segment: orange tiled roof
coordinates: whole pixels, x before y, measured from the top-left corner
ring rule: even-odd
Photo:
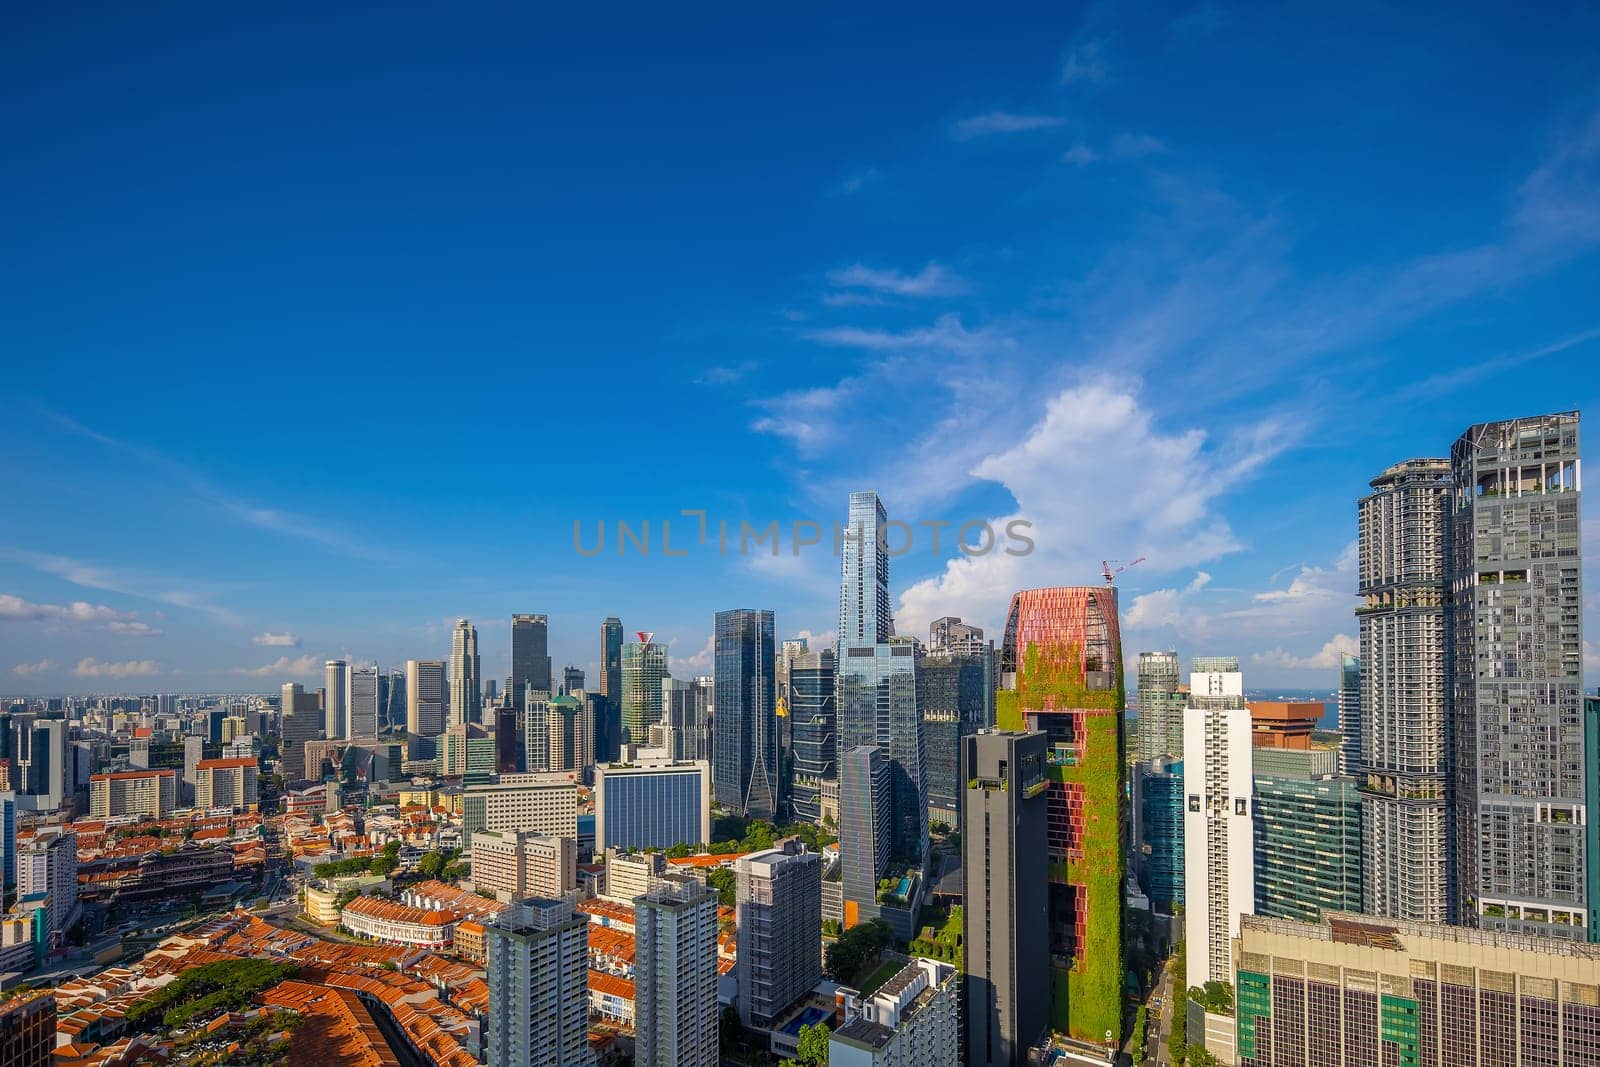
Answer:
[[[457,912],[448,909],[436,911],[414,907],[370,896],[360,896],[346,905],[345,911],[352,911],[357,914],[394,922],[402,922],[430,926],[443,926],[452,924],[460,918]]]
[[[595,991],[616,996],[630,1001],[634,999],[635,993],[635,983],[625,978],[590,969],[589,974],[589,982],[591,991]]]

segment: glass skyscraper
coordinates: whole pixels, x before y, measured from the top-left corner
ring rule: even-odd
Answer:
[[[620,720],[622,693],[621,659],[623,640],[622,624],[617,617],[608,617],[603,621],[601,630],[600,671],[598,690],[601,698],[596,707],[595,732],[595,757],[600,763],[616,759],[621,736]]]
[[[715,679],[713,729],[714,793],[719,803],[731,810],[767,820],[778,816],[779,747],[775,699],[775,625],[773,612],[738,608],[715,614],[713,675]]]
[[[794,818],[811,823],[821,822],[821,782],[837,779],[837,729],[834,655],[832,651],[806,652],[795,658],[790,665],[790,700],[787,710],[790,725],[793,751],[791,801]]]
[[[551,660],[548,654],[548,616],[543,614],[513,614],[511,625],[511,671],[509,685],[512,702],[519,711],[524,706],[528,688],[552,693],[552,677]]]
[[[1139,653],[1137,683],[1138,716],[1137,725],[1137,755],[1140,760],[1148,761],[1163,757],[1174,758],[1183,754],[1183,737],[1184,715],[1187,699],[1180,682],[1180,666],[1176,651],[1156,651]]]
[[[952,619],[942,619],[932,630],[935,642],[940,641],[939,623],[945,624],[945,643],[918,659],[916,670],[916,681],[927,765],[926,792],[930,819],[955,827],[962,784],[959,775],[959,739],[992,725],[993,680],[992,675],[992,647],[983,641],[981,631]],[[950,642],[948,635],[952,627],[964,631],[962,642]]]
[[[622,646],[620,666],[621,680],[621,742],[641,747],[648,744],[648,728],[659,722],[662,714],[662,679],[668,675],[668,652],[667,645],[653,642],[653,632],[637,632],[639,640]]]

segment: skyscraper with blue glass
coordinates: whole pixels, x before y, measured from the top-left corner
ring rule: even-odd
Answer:
[[[778,739],[774,684],[775,662],[775,625],[773,612],[736,608],[715,614],[714,653],[713,781],[715,798],[726,808],[755,817],[774,820],[778,814]]]

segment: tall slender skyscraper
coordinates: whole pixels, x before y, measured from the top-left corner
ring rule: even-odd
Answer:
[[[1245,704],[1239,661],[1233,657],[1198,657],[1193,661],[1184,735],[1185,844],[1185,914],[1188,986],[1202,986],[1208,981],[1232,982],[1232,943],[1239,935],[1239,916],[1253,913],[1255,900],[1253,739],[1251,715]]]
[[[449,682],[450,725],[481,723],[482,695],[477,632],[468,619],[458,619],[453,632]]]
[[[596,707],[596,758],[600,763],[616,759],[621,738],[622,675],[621,664],[623,637],[622,623],[615,617],[607,617],[602,624],[600,656],[599,694],[602,699]]]
[[[327,660],[325,667],[324,736],[330,739],[348,738],[349,665],[345,660]]]
[[[961,775],[964,782],[961,829],[966,979],[967,1063],[973,1067],[1023,1067],[1030,1062],[1027,1051],[1048,1036],[1050,1025],[1050,946],[1040,932],[1048,928],[1047,782],[1047,736],[1038,733],[990,732],[962,738]]]
[[[772,612],[738,608],[715,614],[714,648],[715,704],[713,760],[715,798],[726,808],[758,818],[775,819],[778,813],[778,749],[774,683],[774,616]]]
[[[1337,710],[1341,739],[1338,758],[1338,770],[1341,775],[1355,776],[1362,764],[1364,743],[1363,738],[1363,718],[1361,708],[1360,657],[1341,654]]]
[[[847,928],[879,916],[876,906],[879,881],[885,875],[893,851],[894,835],[894,810],[891,772],[883,750],[874,745],[861,745],[843,754],[840,759],[839,780],[840,833],[839,846],[844,904],[844,924]]]
[[[305,742],[324,736],[325,716],[318,706],[316,693],[307,693],[299,683],[287,683],[282,686],[280,713],[280,744],[283,764],[282,773],[288,783],[301,781],[306,779]]]
[[[788,707],[793,750],[791,785],[791,806],[795,819],[816,824],[822,820],[821,802],[822,782],[837,780],[835,661],[832,650],[802,654],[790,664],[790,699]]]
[[[716,1067],[719,1062],[719,1018],[717,988],[717,896],[697,879],[669,873],[634,901],[636,943],[635,964],[635,1016],[641,1023],[636,1028],[635,1063],[640,1067]]]
[[[1186,699],[1180,680],[1181,674],[1176,651],[1140,652],[1138,662],[1138,759],[1147,761],[1163,757],[1180,758],[1184,750],[1183,730]]]
[[[876,492],[868,491],[850,494],[848,524],[841,541],[842,565],[839,637],[835,668],[839,749],[842,753],[864,744],[882,748],[888,756],[895,793],[895,854],[907,863],[920,864],[927,850],[926,754],[917,695],[915,642],[895,638],[889,603],[889,567],[883,532],[888,519]]]
[[[403,670],[391,669],[379,675],[379,730],[403,730],[407,722],[407,695],[406,674]]]
[[[1359,625],[1361,654],[1356,666],[1360,725],[1355,735],[1361,747],[1354,773],[1363,785],[1363,910],[1371,914],[1430,923],[1456,922],[1452,864],[1449,639],[1447,620],[1450,512],[1450,468],[1446,459],[1413,459],[1391,466],[1371,482],[1372,492],[1359,502]],[[1343,729],[1348,675],[1341,671],[1341,725]],[[1341,746],[1340,760],[1349,765],[1348,751]]]
[[[653,632],[636,632],[639,641],[623,645],[621,657],[621,742],[637,746],[648,745],[648,728],[660,722],[662,711],[662,679],[668,675],[668,650],[665,644],[653,642]]]
[[[346,709],[346,733],[341,736],[369,738],[377,736],[379,708],[379,669],[374,666],[354,666],[347,672]]]
[[[552,693],[551,660],[548,654],[548,616],[544,614],[513,614],[511,625],[511,657],[510,694],[516,708],[522,710],[526,699],[526,690],[530,687],[548,693]]]
[[[1124,971],[1122,938],[1125,865],[1122,732],[1125,707],[1120,635],[1115,588],[1095,586],[1024,590],[1014,596],[1008,611],[1000,657],[1001,690],[997,694],[997,723],[1002,730],[1041,730],[1048,736],[1049,826],[1047,841],[1050,887],[1048,935],[1052,957],[1066,963],[1052,965],[1052,1025],[1082,1040],[1103,1043],[1106,1030],[1120,1031]]]
[[[581,667],[569,665],[563,668],[561,685],[559,695],[571,695],[586,689],[585,678],[585,673]]]
[[[1582,698],[1582,591],[1579,414],[1571,412],[1474,425],[1452,447],[1453,500],[1450,615],[1453,666],[1458,880],[1458,906],[1462,922],[1492,930],[1574,939],[1588,936],[1587,866],[1586,823],[1600,814],[1588,812]]]
[[[407,701],[406,730],[411,739],[424,738],[432,740],[443,734],[445,726],[445,697],[446,667],[443,661],[428,661],[408,660],[406,668],[406,695]]]

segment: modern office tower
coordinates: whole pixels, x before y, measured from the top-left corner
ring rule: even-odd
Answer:
[[[406,729],[409,739],[422,738],[432,740],[443,734],[446,723],[446,664],[442,661],[428,661],[408,660],[406,668]]]
[[[859,999],[847,997],[844,1024],[830,1035],[828,1063],[833,1067],[958,1067],[961,1062],[961,974],[950,964],[916,957],[871,994]]]
[[[511,624],[511,672],[508,684],[508,692],[518,708],[522,708],[528,687],[548,693],[552,691],[552,664],[548,652],[548,616],[544,614],[513,614]]]
[[[959,777],[959,738],[991,727],[994,690],[992,650],[982,641],[982,630],[960,623],[959,619],[948,617],[934,623],[933,631],[937,639],[940,623],[946,624],[945,644],[918,658],[916,669],[917,702],[921,712],[926,758],[926,788],[929,819],[954,828],[957,818],[957,804],[964,785]],[[952,627],[958,636],[949,637]],[[975,652],[971,642],[977,641]]]
[[[1341,736],[1338,773],[1355,778],[1362,763],[1363,737],[1361,707],[1360,658],[1343,653],[1341,658],[1337,704],[1338,723]]]
[[[794,819],[815,824],[822,823],[821,796],[822,782],[837,780],[837,762],[835,657],[831,649],[799,655],[790,663],[790,695],[787,710],[791,734],[792,755],[790,800]]]
[[[1023,1067],[1030,1062],[1029,1053],[1050,1032],[1050,938],[1041,935],[1049,926],[1049,893],[1047,839],[1050,804],[1047,794],[1048,737],[1036,732],[987,732],[962,738],[962,772],[965,782],[961,824],[964,913],[963,941],[966,973],[967,1063],[973,1067]]]
[[[576,910],[573,896],[560,899],[531,898],[513,903],[486,931],[486,967],[490,1001],[483,1023],[488,1067],[578,1067],[596,1062],[588,1038],[588,916]]]
[[[46,913],[44,927],[47,945],[51,949],[59,947],[66,932],[75,920],[78,908],[77,845],[75,832],[54,826],[40,829],[32,839],[17,851],[17,898],[20,908],[42,908]]]
[[[1391,466],[1370,482],[1372,492],[1359,502],[1360,659],[1357,663],[1360,755],[1353,769],[1345,752],[1340,758],[1363,787],[1364,912],[1423,922],[1456,922],[1450,810],[1451,708],[1447,618],[1450,514],[1450,467],[1445,459],[1414,459]],[[1349,674],[1341,670],[1341,728]]]
[[[738,997],[741,1019],[747,1027],[770,1028],[785,1012],[808,993],[822,977],[821,936],[821,885],[822,863],[820,855],[808,852],[800,840],[788,837],[772,849],[744,856],[735,861]]]
[[[492,677],[484,681],[483,691],[480,703],[484,706],[492,705],[496,703],[499,697],[497,685],[497,680]]]
[[[457,619],[452,636],[452,649],[449,664],[449,724],[480,723],[482,719],[482,696],[481,669],[476,628],[466,619]]]
[[[1000,658],[1001,689],[997,694],[997,722],[1002,730],[1042,730],[1048,737],[1050,899],[1048,933],[1056,991],[1052,1000],[1052,1026],[1082,1040],[1103,1044],[1105,1030],[1120,1031],[1123,970],[1122,940],[1125,868],[1123,721],[1125,711],[1120,633],[1115,589],[1108,586],[1047,588],[1018,592],[1010,602]]]
[[[1582,708],[1582,610],[1579,415],[1569,412],[1472,426],[1452,447],[1453,493],[1450,616],[1453,683],[1455,799],[1460,921],[1492,930],[1580,939],[1588,937],[1587,864],[1585,826],[1588,820]]]
[[[1177,654],[1173,651],[1140,652],[1138,662],[1138,684],[1137,755],[1140,760],[1147,761],[1160,757],[1177,758],[1183,755],[1183,727],[1187,695],[1180,683],[1181,673]]]
[[[546,690],[529,690],[524,695],[518,730],[523,769],[529,772],[542,772],[551,770],[549,745],[551,696]]]
[[[1232,939],[1238,936],[1239,916],[1253,912],[1255,889],[1253,811],[1252,720],[1243,698],[1242,674],[1236,657],[1196,657],[1193,661],[1184,727],[1185,851],[1185,931],[1188,948],[1186,986],[1202,986],[1208,981],[1231,981]]]
[[[325,662],[324,711],[324,736],[330,739],[349,737],[349,664],[344,660],[329,660]]]
[[[1184,788],[1182,760],[1159,757],[1153,760],[1138,763],[1133,770],[1133,796],[1135,864],[1139,885],[1153,904],[1163,909],[1184,904]]]
[[[402,730],[406,727],[408,716],[406,673],[402,670],[391,669],[379,674],[379,730]]]
[[[717,991],[717,895],[694,877],[668,875],[635,901],[635,1003],[636,1033],[634,1062],[640,1067],[717,1067],[719,1060],[719,1013]]]
[[[621,669],[623,638],[622,623],[615,617],[609,617],[602,622],[601,633],[599,693],[605,699],[605,708],[597,708],[597,729],[596,760],[602,762],[611,761],[616,758],[621,740],[621,717],[623,686]]]
[[[548,705],[547,754],[549,771],[572,771],[585,778],[594,764],[594,700],[579,687],[572,695],[559,696],[550,700]]]
[[[0,889],[9,890],[15,886],[17,874],[17,832],[18,810],[16,794],[13,790],[0,791]]]
[[[595,768],[593,793],[597,852],[610,848],[626,849],[669,848],[678,844],[705,844],[711,842],[711,768],[702,761],[684,762],[663,759],[637,761],[630,764],[598,764]]]
[[[498,782],[468,785],[462,796],[462,835],[464,844],[470,844],[471,835],[481,830],[520,830],[539,835],[577,839],[577,785],[571,773],[498,775]]]
[[[259,780],[259,768],[257,760],[252,757],[202,759],[198,764],[195,791],[195,808],[207,811],[222,808],[238,812],[255,810],[258,804]]]
[[[1600,1063],[1600,1007],[1596,1006],[1596,987],[1600,985],[1600,947],[1356,914],[1327,914],[1316,924],[1255,915],[1242,920],[1236,975],[1237,1062],[1244,1067],[1370,1067],[1374,1065],[1502,1065],[1506,1067],[1571,1067]]]
[[[561,685],[559,695],[570,696],[585,690],[585,673],[581,667],[569,665],[563,668]]]
[[[348,670],[345,703],[346,710],[345,733],[338,736],[370,738],[377,735],[379,723],[379,669],[375,666],[354,666]]]
[[[653,641],[653,633],[642,631],[635,634],[640,640],[623,645],[621,655],[621,735],[618,743],[642,746],[648,743],[648,728],[660,721],[662,709],[662,679],[668,675],[668,646]]]
[[[303,781],[307,778],[304,751],[305,742],[323,736],[324,721],[314,693],[306,693],[299,683],[287,683],[282,686],[280,722],[282,773],[286,782]]]
[[[65,720],[30,714],[13,715],[12,783],[18,795],[19,805],[28,810],[46,812],[57,811],[74,791],[75,774]]]
[[[1312,922],[1323,912],[1358,910],[1362,898],[1361,799],[1354,779],[1336,774],[1340,752],[1330,747],[1282,748],[1259,744],[1253,748],[1255,863],[1255,912]]]
[[[886,874],[893,853],[894,829],[893,783],[888,760],[881,749],[874,745],[861,745],[842,754],[839,772],[840,804],[839,851],[841,860],[844,906],[844,927],[849,928],[880,915],[877,906],[880,879]]]
[[[774,614],[770,611],[740,609],[717,612],[715,616],[714,648],[715,704],[713,759],[715,797],[724,808],[754,817],[775,820],[778,814],[779,753],[774,685]]]
[[[662,680],[663,692],[663,709],[664,747],[668,756],[677,759],[688,759],[699,758],[693,754],[698,726],[694,684],[687,680],[667,677]]]
[[[548,770],[546,766],[532,766],[525,761],[520,720],[521,716],[515,707],[502,707],[494,710],[495,720],[495,733],[494,737],[495,755],[494,771],[498,774]]]
[[[95,818],[120,817],[130,815],[147,815],[154,818],[165,818],[176,806],[176,773],[171,770],[138,770],[92,775],[90,779],[90,817]]]
[[[917,700],[915,641],[896,639],[890,610],[888,557],[883,538],[888,516],[875,491],[851,493],[847,526],[841,540],[842,567],[839,634],[836,658],[838,749],[841,753],[867,743],[884,749],[889,759],[895,798],[895,855],[908,863],[920,865],[927,853],[926,752]]]
[[[529,897],[559,899],[577,889],[576,864],[577,844],[575,839],[538,835],[515,830],[479,831],[472,835],[470,851],[472,886],[475,891],[490,893],[500,900],[508,901]]]
[[[793,740],[792,736],[793,724],[788,708],[792,701],[791,682],[792,663],[799,657],[809,652],[808,638],[799,637],[784,640],[777,650],[775,676],[776,742],[778,753],[775,776],[777,785],[777,809],[787,817],[792,815]]]
[[[50,1067],[56,1045],[57,1009],[55,997],[51,988],[19,994],[0,1004],[0,1067]]]

